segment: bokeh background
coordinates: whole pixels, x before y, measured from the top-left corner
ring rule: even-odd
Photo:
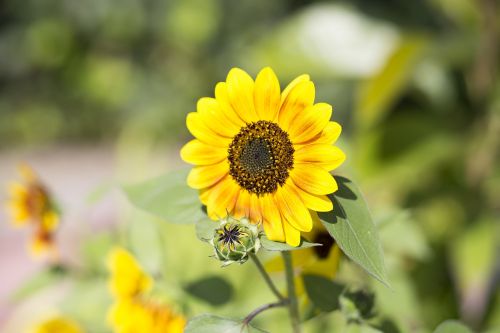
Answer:
[[[284,87],[294,77],[308,72],[317,87],[317,99],[334,105],[334,117],[344,128],[340,144],[349,157],[339,172],[355,179],[365,193],[380,230],[392,291],[356,272],[354,282],[371,285],[376,294],[377,311],[387,317],[396,332],[429,332],[445,319],[458,318],[479,332],[500,325],[499,255],[500,215],[500,4],[495,0],[356,0],[350,1],[276,0],[143,0],[3,0],[0,4],[0,188],[17,178],[16,165],[23,161],[32,165],[57,199],[64,214],[57,241],[65,261],[83,272],[79,281],[58,280],[44,270],[45,262],[31,259],[25,248],[30,232],[11,228],[2,209],[0,224],[0,332],[19,332],[46,311],[61,311],[72,315],[92,332],[106,332],[104,309],[110,301],[105,286],[106,275],[102,259],[113,243],[135,244],[136,254],[153,270],[162,259],[171,285],[181,285],[205,274],[226,274],[233,283],[238,310],[228,304],[220,307],[189,300],[191,314],[209,311],[238,317],[247,314],[260,300],[251,298],[240,278],[252,269],[245,266],[221,270],[206,258],[210,250],[196,240],[191,227],[167,226],[130,208],[118,186],[144,180],[182,166],[177,150],[190,138],[184,123],[186,114],[195,110],[197,98],[212,95],[215,83],[223,80],[230,68],[238,66],[255,76],[263,66],[272,66]],[[162,231],[164,245],[153,248],[155,235],[154,228]],[[263,327],[274,324],[272,312],[260,319]],[[342,277],[350,281],[347,259]],[[270,296],[262,284],[260,294]],[[323,325],[334,319],[325,315]]]

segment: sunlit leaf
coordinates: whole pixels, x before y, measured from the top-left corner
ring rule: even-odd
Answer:
[[[322,223],[345,254],[362,267],[369,273],[384,284],[388,285],[385,268],[382,249],[378,238],[377,231],[365,201],[359,189],[348,179],[341,177],[335,177],[339,187],[338,191],[330,196],[334,204],[333,212],[319,213]]]
[[[188,170],[183,170],[174,171],[143,183],[124,187],[125,192],[132,204],[149,213],[157,216],[169,222],[179,224],[191,224],[206,218],[206,216],[202,209],[198,196],[198,192],[188,187],[186,181]]]
[[[420,37],[408,37],[403,39],[400,45],[391,56],[382,70],[376,75],[362,84],[359,91],[357,102],[356,114],[357,122],[364,127],[368,127],[374,124],[385,115],[396,99],[405,87],[426,44],[425,40]]]
[[[244,322],[208,314],[204,314],[199,316],[195,317],[190,320],[185,328],[184,333],[260,333],[266,333],[266,331],[255,328],[249,325],[243,325]]]
[[[328,279],[321,276],[307,274],[303,276],[304,286],[308,296],[311,301],[315,306],[321,310],[326,312],[333,311],[339,309],[339,298],[344,288],[344,287]]]
[[[220,224],[215,221],[209,220],[208,217],[206,218],[201,220],[196,223],[195,226],[196,234],[199,239],[206,242],[210,241],[213,237],[214,233],[214,231],[219,225]]]
[[[210,304],[215,306],[219,306],[224,304],[230,301],[233,295],[233,289],[231,285],[224,279],[220,277],[216,276],[212,276],[208,277],[205,277],[197,281],[193,282],[189,284],[184,288],[189,294]]]
[[[472,331],[467,327],[458,321],[452,320],[447,320],[439,325],[434,331],[434,333],[472,333]]]
[[[300,244],[296,247],[291,246],[285,243],[272,241],[268,239],[265,235],[260,236],[261,243],[263,248],[270,251],[287,251],[296,250],[313,247],[316,246],[322,246],[321,244],[317,243],[312,243],[302,239],[301,240]]]

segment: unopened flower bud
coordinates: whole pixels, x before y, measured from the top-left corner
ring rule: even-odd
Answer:
[[[256,253],[260,247],[259,231],[256,225],[250,224],[247,219],[238,220],[230,217],[228,217],[222,221],[219,227],[215,231],[211,243],[214,248],[215,257],[222,262],[222,266],[226,266],[232,263],[237,262],[241,264],[247,261],[250,253]]]

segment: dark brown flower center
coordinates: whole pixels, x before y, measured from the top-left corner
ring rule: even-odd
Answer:
[[[241,129],[239,133],[233,138],[228,150],[228,158],[230,165],[230,174],[239,185],[250,192],[258,195],[262,195],[268,193],[274,193],[278,187],[284,185],[289,175],[289,171],[293,168],[293,159],[294,149],[287,133],[281,129],[278,125],[272,122],[262,120],[257,122],[251,123]]]
[[[314,251],[318,258],[323,259],[327,258],[333,245],[335,244],[335,242],[331,235],[324,231],[319,233],[314,237],[313,242],[316,243],[322,244],[322,246],[317,246],[313,247]]]

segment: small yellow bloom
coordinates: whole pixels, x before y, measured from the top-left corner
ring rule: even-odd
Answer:
[[[176,313],[167,306],[150,300],[136,299],[123,299],[116,302],[111,309],[108,315],[108,319],[111,325],[117,333],[125,332],[144,333],[161,333],[165,332],[172,333],[182,333],[186,324],[186,319],[182,316]]]
[[[79,326],[73,321],[67,318],[61,317],[55,317],[50,319],[49,319],[38,324],[34,328],[31,332],[34,333],[83,333]]]
[[[327,195],[336,191],[338,186],[330,172],[340,166],[345,159],[345,155],[335,144],[341,132],[341,126],[336,122],[331,121],[332,107],[325,103],[315,103],[315,87],[308,75],[300,75],[282,90],[275,73],[268,67],[260,71],[255,80],[244,71],[237,68],[230,69],[225,82],[218,83],[215,88],[215,98],[204,97],[198,101],[197,111],[187,115],[186,124],[194,139],[187,143],[180,152],[182,159],[194,166],[187,179],[188,186],[200,191],[200,200],[206,206],[209,217],[215,220],[228,214],[238,218],[247,217],[253,224],[261,223],[269,240],[284,242],[293,246],[299,246],[302,233],[310,232],[313,227],[312,213],[332,211],[333,205]]]
[[[150,290],[152,286],[152,279],[145,273],[132,255],[123,248],[115,248],[110,254],[108,258],[108,267],[111,273],[110,286],[111,291],[115,297],[122,298],[129,298],[146,292]]]
[[[59,224],[59,215],[55,210],[53,201],[44,185],[40,181],[34,172],[29,166],[21,165],[18,169],[23,182],[18,183],[12,183],[9,188],[10,199],[7,203],[7,209],[11,216],[11,220],[14,226],[25,226],[29,225],[33,227],[35,231],[33,239],[30,246],[32,254],[37,255],[44,253],[54,253],[55,248],[54,243],[54,232],[57,228]]]
[[[187,320],[181,315],[176,313],[168,306],[162,303],[152,300],[147,293],[153,286],[153,279],[144,272],[134,257],[123,248],[115,248],[110,254],[108,258],[108,267],[111,273],[109,284],[112,293],[115,298],[115,302],[108,312],[108,321],[110,325],[116,333],[182,333]]]

